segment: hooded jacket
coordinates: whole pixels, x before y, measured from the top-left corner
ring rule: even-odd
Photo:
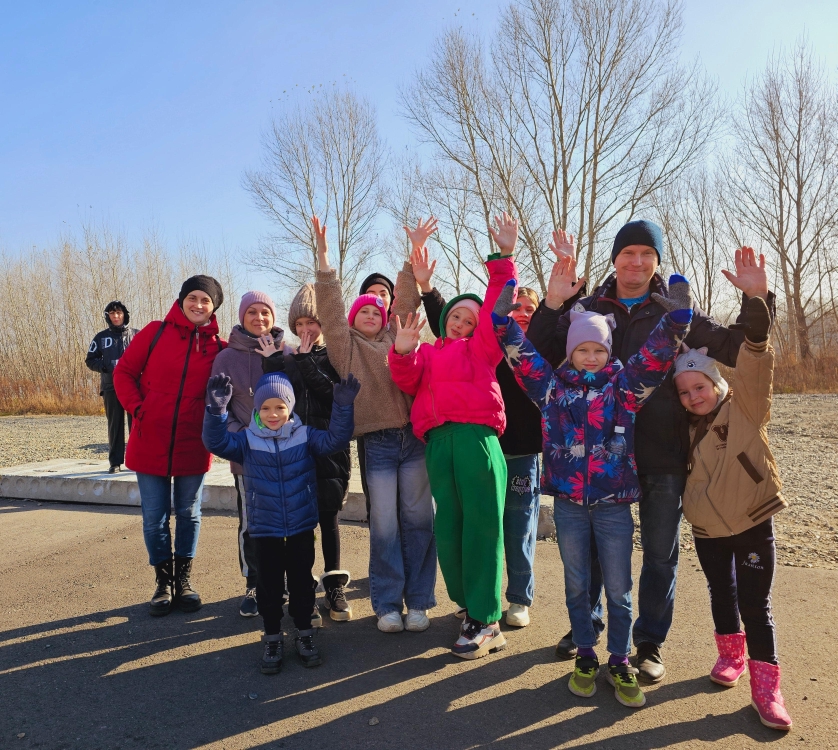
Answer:
[[[138,332],[114,371],[114,386],[121,404],[136,420],[130,434],[126,455],[126,466],[133,471],[160,476],[185,476],[207,473],[211,464],[211,457],[204,447],[201,438],[206,387],[215,358],[227,344],[218,336],[218,325],[214,314],[206,325],[197,327],[187,319],[179,304],[175,301],[162,323],[156,320]],[[159,338],[149,354],[158,331]]]
[[[723,402],[707,432],[694,449],[692,470],[688,477],[683,498],[683,513],[691,524],[695,537],[722,537],[741,533],[764,521],[789,505],[781,494],[782,486],[776,462],[768,444],[767,426],[770,416],[774,362],[774,350],[768,343],[756,344],[746,340],[742,346],[736,363],[735,382],[731,397]],[[692,427],[690,433],[692,438],[696,429]]]
[[[509,317],[507,324],[495,326],[498,337],[520,385],[540,408],[544,419],[542,493],[581,504],[633,502],[642,498],[635,459],[635,416],[665,379],[673,364],[689,326],[676,323],[666,314],[653,330],[645,344],[629,360],[625,368],[618,359],[612,357],[606,366],[597,373],[575,370],[567,361],[554,371],[552,367],[525,337],[520,327]]]
[[[245,429],[249,423],[254,408],[253,393],[262,374],[262,355],[257,352],[259,339],[247,333],[241,325],[236,325],[231,331],[227,347],[214,360],[211,375],[223,373],[231,378],[233,387],[233,395],[228,407],[229,412],[228,429],[235,432]],[[284,333],[281,328],[275,327],[270,330],[275,344],[284,352],[291,352],[290,348],[283,344]],[[231,462],[231,472],[239,475],[243,473],[240,465]]]
[[[257,426],[254,417],[245,431],[231,432],[227,429],[227,412],[215,416],[207,408],[203,418],[203,443],[212,453],[243,466],[243,481],[249,534],[253,537],[287,537],[314,529],[319,521],[314,456],[329,454],[347,449],[353,430],[353,405],[343,406],[333,404],[329,430],[323,431],[304,425],[296,414],[277,431]]]
[[[129,327],[130,318],[129,311],[121,302],[110,302],[103,312],[107,328],[94,336],[88,351],[85,361],[86,366],[92,371],[100,373],[100,386],[99,395],[103,395],[105,391],[114,391],[113,376],[114,369],[134,336],[139,330]],[[107,309],[118,304],[124,315],[124,323],[120,326],[114,326],[110,321]]]
[[[405,393],[415,397],[411,413],[414,435],[424,442],[430,430],[447,422],[487,425],[502,435],[506,427],[504,404],[495,371],[503,356],[493,330],[491,314],[498,297],[508,279],[518,277],[511,256],[491,255],[488,260],[489,281],[485,300],[481,306],[478,324],[471,336],[453,340],[446,337],[439,337],[433,345],[424,343],[408,354],[402,355],[391,348],[388,357],[393,380]]]

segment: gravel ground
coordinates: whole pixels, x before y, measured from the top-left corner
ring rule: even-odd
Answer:
[[[790,508],[776,517],[778,560],[780,565],[838,569],[838,395],[806,395],[784,394],[774,396],[773,414],[769,430],[772,447],[779,464]],[[107,454],[105,417],[46,417],[0,417],[0,468],[60,457],[106,459]],[[682,551],[688,556],[694,554],[691,536],[685,533],[682,538]]]

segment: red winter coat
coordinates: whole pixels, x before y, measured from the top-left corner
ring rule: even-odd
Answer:
[[[165,326],[150,355],[149,349],[162,324],[159,320],[149,324],[136,334],[112,374],[118,399],[125,409],[136,416],[126,451],[126,467],[137,472],[160,476],[187,476],[207,473],[211,464],[211,455],[205,448],[201,438],[207,384],[215,357],[227,344],[218,335],[218,326],[214,314],[206,326],[197,327],[188,320],[176,301],[165,318]]]
[[[496,368],[504,356],[494,332],[491,314],[498,297],[509,278],[517,278],[517,271],[511,257],[490,256],[487,266],[490,276],[486,296],[480,311],[478,324],[472,335],[455,341],[443,336],[437,339],[434,345],[423,343],[409,355],[400,355],[392,347],[388,356],[392,379],[401,390],[415,398],[411,412],[411,420],[416,437],[426,442],[429,430],[448,422],[486,425],[494,429],[500,437],[506,427],[504,404],[496,374]]]

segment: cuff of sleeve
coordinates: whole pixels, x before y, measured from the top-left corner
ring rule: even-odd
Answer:
[[[323,282],[335,282],[337,277],[336,274],[336,269],[330,269],[327,271],[317,270],[316,275],[316,281]]]
[[[674,322],[680,325],[688,325],[692,320],[693,314],[693,310],[689,308],[678,309],[670,311],[669,315]]]
[[[761,342],[755,342],[750,340],[746,338],[744,343],[747,345],[748,349],[754,352],[763,352],[767,350],[768,346],[768,341],[767,337],[766,340]]]

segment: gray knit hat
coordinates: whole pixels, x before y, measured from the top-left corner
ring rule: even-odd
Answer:
[[[299,318],[308,317],[320,322],[317,313],[314,284],[310,283],[306,283],[298,292],[292,301],[289,309],[288,320],[290,333],[296,334],[296,322]]]
[[[284,373],[280,372],[274,372],[263,375],[258,382],[254,394],[254,407],[258,413],[265,401],[271,398],[279,398],[287,405],[289,413],[293,413],[295,405],[295,395],[290,381]]]
[[[702,347],[697,349],[690,349],[678,356],[675,361],[674,378],[686,372],[699,372],[707,376],[719,389],[719,403],[725,398],[729,389],[728,382],[721,376],[716,360],[707,356],[708,347]]]

